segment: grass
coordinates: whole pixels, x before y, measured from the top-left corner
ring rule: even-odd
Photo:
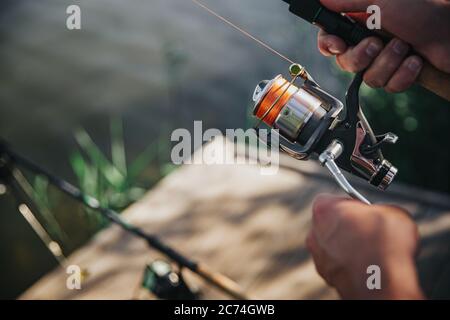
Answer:
[[[101,205],[118,211],[122,210],[130,204],[139,199],[147,190],[138,183],[140,176],[151,163],[156,163],[159,173],[156,179],[160,178],[172,170],[167,170],[169,164],[162,160],[168,148],[167,142],[159,138],[151,144],[128,165],[127,160],[125,146],[124,146],[122,121],[118,119],[112,119],[110,123],[111,139],[111,159],[108,159],[104,152],[96,145],[86,130],[81,128],[76,131],[74,135],[79,148],[70,155],[70,162],[73,170],[77,178],[80,189],[85,193],[98,199]],[[94,224],[104,225],[106,221],[99,215],[90,211],[92,210],[86,210],[87,217]]]
[[[70,153],[69,160],[73,171],[77,179],[78,185],[82,192],[98,199],[101,205],[120,212],[132,203],[141,198],[148,189],[162,177],[170,173],[175,167],[168,159],[170,151],[166,136],[162,135],[149,145],[132,161],[128,161],[123,135],[123,125],[121,119],[115,118],[110,120],[110,157],[97,145],[84,127],[77,129],[74,133],[74,137],[77,143],[77,148]],[[34,199],[38,207],[45,226],[51,236],[64,243],[67,239],[62,227],[58,223],[53,212],[58,205],[59,197],[50,197],[48,181],[43,177],[37,176],[34,181],[33,188]],[[82,212],[93,230],[98,230],[107,224],[107,220],[97,213],[87,208],[83,208]],[[146,179],[142,178],[147,171],[151,171],[151,175],[147,174]]]

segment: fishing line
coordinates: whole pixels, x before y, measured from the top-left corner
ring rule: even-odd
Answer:
[[[0,179],[9,185],[14,193],[14,197],[18,200],[19,210],[25,218],[31,225],[48,247],[55,255],[60,263],[64,264],[64,257],[58,254],[58,248],[49,237],[43,228],[34,217],[31,210],[22,197],[23,185],[21,176],[16,173],[20,172],[15,166],[20,166],[27,169],[35,174],[45,177],[50,184],[73,199],[81,203],[88,208],[94,210],[113,223],[117,225],[127,232],[146,241],[148,246],[158,251],[163,254],[179,266],[179,268],[185,268],[190,270],[231,297],[238,299],[248,299],[248,297],[242,288],[235,282],[224,275],[213,270],[203,263],[191,260],[163,242],[155,235],[147,233],[142,229],[127,222],[120,217],[119,213],[111,209],[102,206],[98,200],[88,195],[83,193],[80,189],[66,181],[48,172],[33,162],[15,152],[0,140]]]
[[[254,41],[274,54],[293,65],[294,61],[292,60],[261,40],[257,38],[251,34],[222,16],[217,13],[202,3],[197,0],[191,0],[192,2],[200,7],[212,15],[219,19],[233,28],[248,38]]]

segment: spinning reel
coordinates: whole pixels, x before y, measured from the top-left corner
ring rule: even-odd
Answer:
[[[253,97],[255,104],[253,113],[258,120],[255,129],[258,135],[259,125],[263,122],[270,127],[271,131],[267,138],[259,137],[265,144],[270,145],[271,135],[277,135],[281,150],[299,160],[306,160],[316,155],[321,164],[326,167],[343,190],[352,197],[370,205],[370,202],[353,187],[342,173],[341,169],[365,180],[383,191],[391,184],[397,173],[397,169],[383,157],[381,150],[384,144],[395,144],[399,138],[392,133],[376,136],[370,126],[359,105],[359,91],[363,77],[363,72],[356,74],[347,92],[345,105],[340,101],[323,90],[311,77],[304,68],[297,64],[292,64],[289,70],[292,77],[291,82],[279,75],[269,81],[263,81],[256,87]],[[303,81],[299,84],[295,84],[298,79]]]
[[[199,292],[191,289],[184,279],[181,268],[177,273],[170,263],[162,260],[156,260],[146,266],[142,282],[142,287],[153,293],[158,299],[175,300],[197,300],[201,297]]]

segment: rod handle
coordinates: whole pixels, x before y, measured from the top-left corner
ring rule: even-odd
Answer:
[[[228,294],[232,297],[239,300],[249,300],[248,296],[238,284],[229,278],[220,273],[216,272],[211,269],[206,265],[202,263],[198,263],[196,271],[200,276],[211,284],[219,288]]]
[[[444,72],[439,70],[429,63],[425,62],[422,70],[416,82],[423,87],[450,102],[450,74]]]

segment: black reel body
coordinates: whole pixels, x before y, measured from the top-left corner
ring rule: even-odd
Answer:
[[[142,287],[148,290],[160,299],[171,300],[195,300],[199,299],[199,293],[190,288],[184,279],[181,270],[178,272],[174,271],[170,263],[162,260],[156,260],[146,266],[142,282]]]
[[[363,73],[358,73],[353,80],[347,93],[346,98],[346,107],[344,108],[336,125],[332,130],[328,130],[320,139],[314,152],[320,155],[334,141],[339,141],[343,146],[342,154],[336,159],[337,165],[344,170],[365,180],[384,191],[391,184],[397,173],[397,169],[388,161],[384,158],[381,148],[385,143],[395,144],[398,140],[397,136],[392,133],[387,133],[380,136],[376,136],[361,109],[359,103],[359,91],[362,81]]]

